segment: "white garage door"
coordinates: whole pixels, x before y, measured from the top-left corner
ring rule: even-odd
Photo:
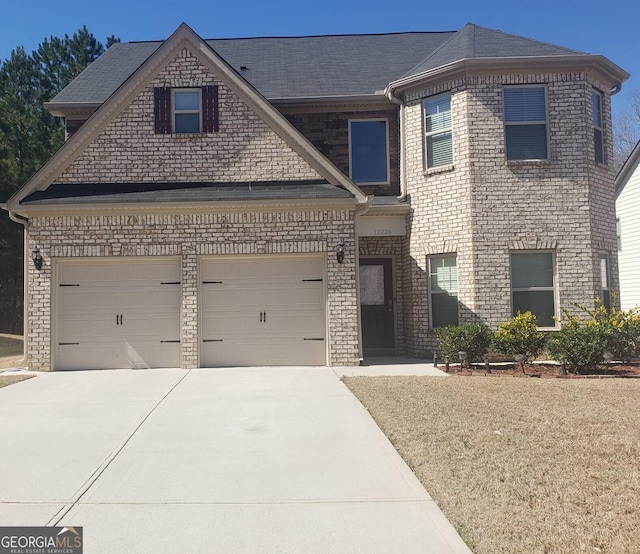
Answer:
[[[239,258],[206,258],[201,260],[200,268],[201,344],[201,365],[205,367],[285,365],[326,365],[324,257],[283,257]]]
[[[157,367],[180,367],[180,315],[181,293],[179,260],[145,258],[137,260],[71,260],[58,262],[56,282],[57,326],[54,334],[55,352],[54,369],[152,368]]]

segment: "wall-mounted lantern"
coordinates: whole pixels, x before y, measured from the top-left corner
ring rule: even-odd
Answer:
[[[341,264],[343,263],[344,259],[345,250],[345,246],[343,242],[340,242],[336,247],[336,258],[338,263]]]
[[[32,258],[34,265],[35,269],[39,271],[42,269],[43,263],[43,258],[38,248],[37,248],[32,251]]]

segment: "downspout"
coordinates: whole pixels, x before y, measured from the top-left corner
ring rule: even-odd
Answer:
[[[612,87],[610,91],[610,95],[613,96],[617,94],[621,91],[622,87],[622,83],[617,83]]]
[[[398,97],[394,95],[393,89],[388,86],[385,91],[385,95],[391,102],[400,106],[399,118],[400,150],[400,194],[397,198],[403,202],[406,198],[406,150],[405,145],[406,141],[405,134],[405,104]]]
[[[355,252],[354,252],[356,264],[355,272],[356,280],[356,289],[358,340],[358,357],[360,365],[362,365],[364,361],[363,351],[362,330],[361,304],[360,299],[360,284],[359,261],[359,232],[358,228],[359,224],[359,218],[367,213],[371,207],[371,203],[372,197],[369,197],[367,203],[356,206],[354,221],[354,227],[355,237],[354,244]]]
[[[8,209],[7,204],[1,204],[0,208],[7,210],[11,220],[24,226],[25,232],[23,243],[23,357],[18,362],[18,366],[27,363],[28,341],[28,300],[29,296],[28,291],[28,261],[29,223],[28,219],[18,215]]]

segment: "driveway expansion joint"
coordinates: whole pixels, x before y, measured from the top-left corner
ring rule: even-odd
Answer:
[[[55,526],[74,508],[96,483],[108,468],[112,464],[141,428],[161,405],[184,380],[192,370],[185,370],[185,372],[155,404],[129,434],[122,444],[115,449],[98,467],[72,497],[71,502],[67,502],[63,508],[52,518],[48,521],[46,525],[51,526]]]

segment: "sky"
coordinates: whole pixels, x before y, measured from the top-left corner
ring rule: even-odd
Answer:
[[[45,38],[72,34],[84,25],[99,40],[105,43],[108,36],[113,34],[124,42],[166,39],[184,21],[203,38],[378,33],[417,31],[449,31],[458,29],[468,22],[585,52],[604,55],[631,75],[620,93],[613,98],[614,116],[629,104],[629,92],[640,88],[640,0],[538,0],[534,3],[515,0],[451,0],[443,2],[420,0],[398,2],[393,0],[328,0],[311,2],[302,0],[185,0],[181,2],[162,0],[110,0],[98,2],[94,0],[0,0],[0,61],[8,58],[15,47],[22,46],[30,53]]]

